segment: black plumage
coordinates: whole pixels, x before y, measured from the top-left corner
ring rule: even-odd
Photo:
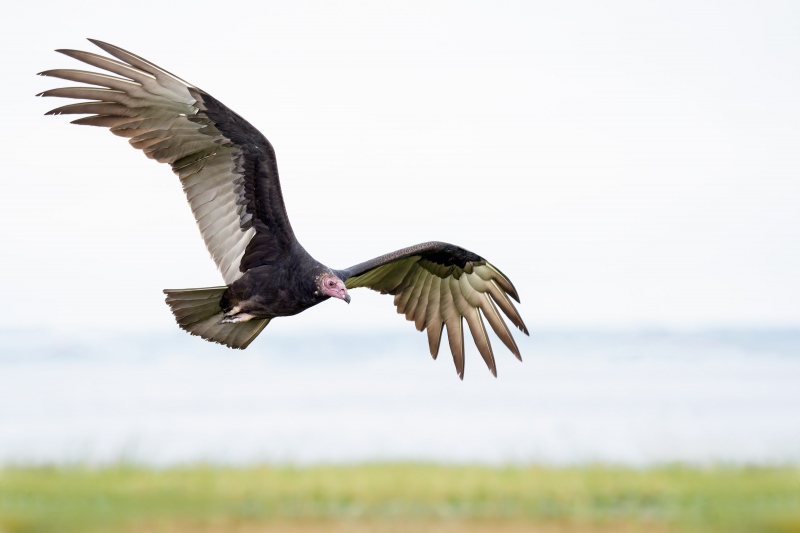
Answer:
[[[342,270],[331,269],[315,260],[297,241],[285,209],[274,150],[266,138],[246,120],[203,91],[142,58],[105,42],[90,40],[116,59],[81,51],[58,50],[64,54],[117,75],[67,69],[51,70],[39,74],[83,83],[89,86],[54,89],[39,94],[85,100],[52,110],[47,114],[85,114],[72,123],[108,127],[113,134],[129,138],[130,144],[155,160],[170,164],[180,180],[204,240],[227,285],[200,289],[165,290],[167,301],[181,328],[197,336],[235,348],[246,348],[272,318],[295,315],[331,297],[351,301],[347,289],[364,287],[394,296],[395,307],[421,330],[427,330],[431,355],[436,358],[444,330],[460,377],[464,374],[463,323],[464,319],[487,366],[497,375],[484,317],[498,337],[519,358],[521,354],[499,310],[521,331],[528,332],[509,296],[519,302],[518,293],[506,276],[479,255],[452,244],[431,242],[405,248]]]

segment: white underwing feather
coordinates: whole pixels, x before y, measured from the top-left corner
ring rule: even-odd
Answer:
[[[254,234],[250,222],[253,216],[246,211],[237,161],[239,150],[212,125],[191,93],[197,89],[176,76],[137,56],[112,45],[92,40],[95,44],[116,58],[75,50],[58,50],[66,55],[112,74],[72,69],[45,70],[41,75],[85,83],[89,87],[67,87],[44,91],[41,96],[89,100],[65,105],[52,110],[49,114],[86,114],[91,116],[76,119],[73,123],[111,128],[114,134],[128,138],[131,145],[156,161],[170,163],[180,179],[206,245],[227,285],[240,277],[239,265],[247,245]],[[196,327],[217,331],[216,325],[210,323]]]

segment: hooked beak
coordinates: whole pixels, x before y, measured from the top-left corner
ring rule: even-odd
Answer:
[[[344,283],[339,281],[336,288],[336,297],[341,299],[345,301],[346,303],[350,303],[351,298],[348,292]]]

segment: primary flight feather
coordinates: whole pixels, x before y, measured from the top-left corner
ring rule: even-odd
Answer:
[[[69,69],[48,70],[39,74],[79,82],[86,86],[52,89],[38,95],[83,100],[51,110],[47,114],[86,114],[72,123],[105,127],[118,136],[127,137],[132,146],[143,151],[147,157],[169,164],[180,180],[205,243],[224,280],[225,286],[196,289],[165,290],[166,299],[180,327],[192,334],[234,348],[246,348],[273,318],[295,315],[331,297],[350,302],[349,289],[363,287],[394,296],[394,304],[420,331],[427,330],[431,355],[436,359],[444,329],[459,377],[464,375],[464,319],[485,362],[496,377],[496,368],[484,318],[501,341],[520,359],[520,352],[504,320],[503,314],[527,336],[528,332],[511,299],[520,301],[512,282],[484,258],[458,246],[440,242],[430,242],[408,247],[342,270],[331,269],[312,258],[295,238],[283,201],[274,150],[265,137],[249,123],[207,93],[142,58],[110,44],[89,40],[116,59],[74,49],[57,51],[112,74]]]

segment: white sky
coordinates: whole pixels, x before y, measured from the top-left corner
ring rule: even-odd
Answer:
[[[797,326],[800,315],[800,2],[564,2],[511,4],[456,2],[260,2],[250,5],[209,2],[20,2],[0,20],[4,112],[0,245],[2,252],[0,327],[146,329],[175,327],[160,289],[220,285],[221,279],[203,246],[177,181],[167,166],[150,161],[102,129],[68,125],[68,117],[43,117],[60,100],[32,96],[61,82],[33,75],[50,68],[81,68],[77,62],[51,51],[56,48],[94,49],[83,37],[100,38],[139,54],[211,93],[257,126],[276,147],[286,205],[298,238],[317,259],[337,269],[410,244],[434,239],[456,243],[485,256],[512,278],[522,297],[521,313],[530,327],[648,327]],[[331,301],[294,318],[274,322],[269,329],[310,331],[328,327],[412,330],[394,311],[390,298],[359,290],[350,306]]]

